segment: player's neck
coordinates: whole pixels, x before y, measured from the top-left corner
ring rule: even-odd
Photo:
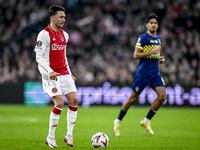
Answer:
[[[147,31],[148,34],[154,37],[156,36],[156,32],[152,33],[149,31]]]
[[[56,32],[60,29],[52,23],[50,23],[50,28]]]

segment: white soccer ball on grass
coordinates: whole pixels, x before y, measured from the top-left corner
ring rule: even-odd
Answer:
[[[99,132],[97,133],[96,133],[92,136],[91,143],[94,148],[106,148],[109,144],[109,140],[108,136],[104,133],[103,132]]]

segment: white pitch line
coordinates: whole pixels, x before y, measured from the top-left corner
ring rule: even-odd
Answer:
[[[13,118],[15,117],[11,118],[9,116],[9,119],[5,118],[1,118],[0,121],[1,123],[12,122],[38,122],[38,119],[36,118],[20,117],[15,116],[17,117]]]

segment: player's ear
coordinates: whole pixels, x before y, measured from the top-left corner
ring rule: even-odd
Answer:
[[[50,18],[53,22],[55,17],[53,16],[52,16]]]

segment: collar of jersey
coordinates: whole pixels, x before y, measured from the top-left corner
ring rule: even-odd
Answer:
[[[147,35],[155,39],[157,37],[157,33],[156,36],[154,37],[149,34],[148,33],[147,31],[146,33]]]
[[[50,26],[50,25],[49,23],[48,27],[50,31],[54,34],[56,34],[61,30],[59,29],[58,31],[54,31]]]

